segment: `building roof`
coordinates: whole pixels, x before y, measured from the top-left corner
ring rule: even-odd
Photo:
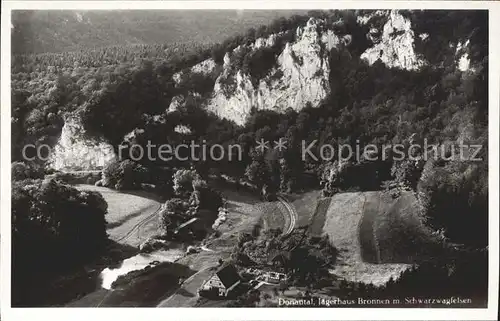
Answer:
[[[225,287],[228,288],[234,285],[234,284],[240,280],[240,278],[236,269],[233,264],[226,264],[228,265],[224,265],[217,270],[216,274]]]

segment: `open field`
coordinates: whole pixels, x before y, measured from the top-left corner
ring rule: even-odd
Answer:
[[[85,190],[96,191],[102,194],[108,205],[108,212],[106,219],[108,223],[107,228],[108,233],[111,240],[136,247],[149,237],[157,233],[157,219],[156,214],[159,209],[161,204],[157,196],[153,194],[145,192],[122,192],[102,187],[98,187],[91,185],[77,185],[78,190]]]
[[[416,263],[430,257],[420,255],[432,251],[436,256],[440,247],[431,235],[431,231],[424,226],[419,217],[416,199],[412,193],[403,193],[401,197],[394,200],[384,192],[360,192],[356,193],[343,193],[333,196],[326,215],[323,231],[328,235],[333,245],[339,249],[341,253],[339,263],[332,272],[348,280],[382,285],[391,278],[397,278],[401,272],[409,267],[411,263]],[[315,225],[321,224],[316,220]]]
[[[305,226],[310,224],[314,216],[318,201],[321,199],[321,190],[314,190],[301,194],[296,194],[289,196],[289,200],[290,199],[298,214],[297,227]]]
[[[337,263],[332,272],[340,277],[350,281],[369,283],[376,285],[381,285],[387,282],[391,278],[397,278],[401,272],[410,267],[408,264],[376,264],[365,262],[361,255],[361,244],[365,245],[366,241],[360,242],[359,225],[363,217],[365,203],[373,198],[377,198],[378,192],[367,192],[363,193],[344,193],[335,195],[332,199],[327,213],[324,227],[324,231],[329,237],[334,246],[340,251],[340,256]]]
[[[326,214],[331,202],[331,198],[327,197],[322,198],[318,199],[316,206],[313,216],[310,221],[309,230],[309,234],[316,236],[321,236],[323,233],[323,227],[325,220]]]
[[[391,278],[397,278],[401,272],[409,267],[409,259],[416,259],[419,253],[411,253],[411,245],[417,240],[428,240],[430,231],[425,229],[416,212],[416,201],[412,193],[405,193],[395,201],[383,192],[342,193],[330,198],[321,197],[318,190],[299,195],[292,195],[286,200],[298,214],[296,226],[309,226],[309,233],[318,236],[327,234],[334,246],[341,251],[338,263],[331,272],[350,281],[358,281],[380,285],[385,283]],[[152,270],[145,274],[137,273],[142,280],[135,280],[126,285],[118,294],[109,294],[107,290],[98,290],[83,300],[84,305],[90,302],[92,307],[97,304],[126,306],[151,305],[162,307],[194,306],[198,304],[197,290],[212,274],[218,265],[219,259],[227,260],[238,240],[239,232],[250,232],[257,223],[265,229],[276,228],[287,229],[291,222],[289,210],[282,202],[261,202],[255,194],[235,190],[223,185],[217,187],[225,195],[228,212],[227,219],[218,229],[219,237],[206,239],[203,244],[207,250],[183,256],[175,263],[186,267],[190,272],[180,286],[173,284],[165,288],[163,295],[159,295],[160,290],[152,285],[151,280],[159,273]],[[128,195],[104,189],[103,195],[110,204],[110,224],[115,233],[125,233],[124,224],[129,230],[144,221],[148,224],[142,224],[153,231],[157,223],[149,218],[155,211],[155,201],[138,195]],[[155,292],[146,302],[130,299],[120,302],[115,295],[132,298],[138,289]],[[122,199],[126,197],[130,203],[130,197],[136,197],[138,202],[131,213],[126,213]],[[432,242],[428,241],[412,246],[429,248]],[[143,210],[144,214],[137,216],[134,211]]]
[[[263,215],[260,205],[260,200],[252,194],[221,187],[217,188],[225,194],[229,211],[227,219],[218,229],[221,234],[218,238],[207,240],[204,245],[208,250],[197,253],[186,255],[175,261],[175,266],[183,267],[185,270],[174,269],[179,272],[176,278],[185,279],[181,286],[169,276],[170,269],[163,269],[164,266],[174,266],[164,263],[146,270],[134,271],[124,277],[128,282],[111,291],[99,287],[99,277],[94,281],[97,286],[94,290],[77,300],[72,302],[67,306],[92,306],[195,306],[197,299],[197,291],[204,281],[211,276],[218,264],[219,259],[227,260],[236,243],[240,232],[250,232]],[[124,241],[128,244],[139,245],[138,239],[143,240],[154,233],[158,222],[150,216],[155,217],[155,207],[160,204],[146,193],[126,194],[104,188],[83,185],[78,188],[96,190],[102,193],[109,205],[108,221],[115,238],[120,239],[130,234],[130,230],[135,231]],[[138,232],[133,228],[139,224]],[[131,204],[131,200],[138,202]],[[142,210],[142,214],[135,213]],[[101,271],[105,266],[95,272]]]

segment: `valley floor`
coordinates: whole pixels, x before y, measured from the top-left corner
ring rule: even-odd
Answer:
[[[107,225],[107,230],[110,239],[119,243],[136,247],[149,237],[157,233],[157,214],[161,205],[159,197],[151,193],[141,191],[127,192],[123,192],[103,187],[99,187],[91,185],[76,185],[79,190],[95,191],[101,193],[108,204],[108,214],[106,215]]]
[[[280,201],[264,203],[253,194],[242,190],[236,191],[226,184],[216,187],[224,193],[228,210],[227,220],[219,226],[220,237],[207,239],[202,242],[203,250],[197,253],[185,254],[170,264],[166,263],[128,274],[129,282],[111,291],[96,286],[96,290],[69,304],[69,306],[147,306],[169,307],[220,306],[225,302],[200,302],[197,291],[218,267],[220,259],[228,260],[241,232],[250,233],[256,224],[261,224],[263,229],[278,228],[285,232],[291,228],[307,226],[309,234],[319,236],[327,234],[331,242],[340,252],[338,263],[330,272],[341,279],[382,285],[391,278],[395,279],[411,265],[398,261],[399,257],[391,256],[396,250],[380,250],[381,243],[385,247],[403,244],[415,241],[403,239],[410,229],[414,235],[425,235],[414,212],[414,198],[410,194],[400,197],[401,202],[393,200],[382,192],[339,193],[331,197],[321,197],[319,190],[290,196]],[[118,245],[135,247],[156,232],[157,223],[155,219],[160,203],[148,195],[139,193],[129,194],[92,186],[80,185],[79,189],[97,190],[103,194],[109,205],[108,224],[110,236]],[[405,234],[397,233],[401,226],[405,227]],[[165,277],[167,281],[157,282]]]
[[[194,306],[198,300],[197,291],[204,281],[209,278],[218,265],[219,259],[227,260],[238,239],[238,233],[243,232],[250,232],[263,215],[261,201],[252,194],[241,191],[236,192],[227,186],[219,188],[227,199],[228,214],[226,222],[219,227],[220,235],[217,239],[206,240],[203,244],[206,250],[197,253],[184,255],[175,261],[174,265],[178,267],[172,270],[171,266],[162,264],[151,268],[132,277],[129,284],[110,291],[97,286],[95,290],[77,300],[72,301],[68,306],[78,307],[117,306],[168,306],[172,307],[185,306]],[[109,205],[108,223],[110,238],[124,245],[136,246],[157,232],[156,212],[159,207],[160,203],[155,200],[137,194],[133,195],[102,188],[85,185],[80,185],[79,189],[96,190],[102,193]],[[174,271],[178,274],[181,285],[172,283],[156,282],[165,275],[159,270],[165,270],[165,265],[170,270]],[[144,292],[155,292],[154,296],[146,300]],[[179,268],[184,267],[182,273],[177,273]],[[126,302],[119,302],[120,298]]]

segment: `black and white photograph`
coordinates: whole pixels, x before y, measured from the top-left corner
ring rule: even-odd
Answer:
[[[124,308],[125,315],[134,308],[193,308],[203,320],[204,308],[280,308],[290,321],[301,308],[321,308],[325,317],[353,309],[374,309],[372,319],[383,316],[384,309],[403,309],[401,320],[414,310],[424,310],[497,311],[498,275],[498,218],[491,227],[491,216],[498,216],[498,97],[491,99],[492,80],[498,88],[498,70],[493,71],[492,40],[499,31],[490,29],[494,15],[486,3],[473,8],[393,8],[373,9],[334,7],[295,8],[284,3],[274,9],[234,7],[230,7],[156,8],[76,9],[10,8],[8,31],[2,21],[2,69],[5,55],[9,57],[9,70],[2,70],[2,288],[2,312],[27,308]],[[221,312],[205,319],[234,319]],[[155,310],[165,320],[171,312]]]

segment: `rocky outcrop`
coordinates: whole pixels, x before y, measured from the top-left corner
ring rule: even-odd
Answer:
[[[222,74],[218,77],[214,89],[213,96],[206,108],[223,118],[231,119],[241,126],[252,108],[261,109],[272,109],[281,113],[289,108],[300,110],[308,104],[316,107],[329,93],[329,74],[328,51],[341,44],[350,42],[350,36],[341,38],[326,28],[325,23],[321,20],[311,18],[304,27],[296,28],[296,41],[292,43],[287,43],[277,60],[277,65],[262,79],[255,86],[250,76],[240,71],[234,72],[231,68],[231,59],[229,54],[224,57],[224,68]],[[258,39],[250,48],[260,48],[264,46],[270,46],[274,44],[276,36],[272,36],[266,39]],[[228,94],[226,89],[228,83],[235,91]],[[235,51],[242,50],[239,46]]]
[[[194,105],[198,106],[203,104],[204,100],[204,96],[203,98],[199,93],[193,92],[189,92],[185,95],[177,95],[173,97],[168,107],[165,112],[167,114],[172,112],[181,110],[187,106],[185,105]]]
[[[210,59],[205,60],[191,67],[189,70],[192,73],[200,73],[206,75],[213,73],[216,68],[216,64],[214,60],[210,58]],[[182,80],[182,78],[185,73],[185,71],[182,71],[175,73],[172,78],[175,82],[177,84],[179,84]]]
[[[471,69],[470,64],[470,59],[468,55],[468,46],[470,41],[468,40],[464,43],[458,42],[456,49],[457,62],[457,66],[459,70],[463,72],[467,71]]]
[[[173,97],[169,106],[166,112],[168,113],[173,112],[178,110],[184,106],[186,102],[185,97],[182,95],[178,95]]]
[[[403,16],[396,10],[392,10],[388,15],[379,40],[376,36],[381,30],[370,30],[369,38],[375,42],[374,46],[366,50],[361,56],[361,58],[367,60],[369,64],[373,64],[379,59],[389,67],[402,68],[400,69],[414,70],[418,69],[425,64],[424,60],[418,56],[414,49],[414,40],[415,34],[411,27],[411,21]],[[377,11],[378,15],[384,14]]]
[[[57,170],[94,170],[103,167],[114,160],[116,157],[112,146],[108,143],[87,137],[80,119],[76,116],[66,118],[61,134],[57,143],[53,149],[48,162],[48,166]]]
[[[191,134],[192,132],[190,128],[184,125],[177,125],[174,129],[174,131],[180,134]]]
[[[207,109],[222,118],[232,120],[239,125],[243,124],[253,108],[260,110],[268,108],[281,113],[289,108],[300,110],[308,105],[317,106],[330,94],[329,74],[330,70],[328,55],[330,50],[339,46],[348,46],[352,40],[351,35],[337,36],[323,20],[311,17],[306,25],[297,28],[295,41],[286,43],[278,57],[275,66],[261,79],[254,79],[248,74],[234,67],[233,56],[242,50],[253,51],[262,48],[274,46],[281,33],[271,35],[265,38],[260,38],[251,44],[240,45],[224,56],[222,70],[215,83],[211,98],[204,104]],[[419,36],[423,42],[428,35],[415,35],[411,27],[411,22],[396,10],[390,11],[378,10],[367,16],[358,16],[358,23],[366,24],[375,16],[379,21],[377,29],[373,24],[367,37],[375,44],[360,56],[371,64],[378,60],[390,67],[412,70],[418,69],[426,63],[414,50],[414,37]],[[192,67],[191,72],[212,73],[218,67],[211,58]],[[177,96],[172,99],[169,112],[185,106],[186,97]],[[182,72],[174,76],[175,82],[181,82]]]

